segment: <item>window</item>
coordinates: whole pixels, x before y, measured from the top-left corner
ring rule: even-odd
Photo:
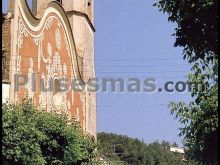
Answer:
[[[87,13],[90,19],[92,19],[92,0],[88,0],[88,6]]]
[[[62,6],[62,0],[57,0],[57,2],[59,2]]]
[[[27,3],[30,10],[32,10],[32,4],[33,4],[32,0],[28,0]]]
[[[58,93],[60,90],[59,81],[60,80],[56,79],[54,81],[54,92],[53,90],[54,94],[54,95]]]

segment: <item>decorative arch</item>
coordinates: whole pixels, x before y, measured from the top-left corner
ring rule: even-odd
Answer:
[[[79,66],[78,61],[79,56],[77,56],[77,53],[74,39],[70,23],[69,22],[68,17],[66,14],[66,13],[60,3],[56,1],[49,2],[45,10],[43,16],[40,18],[35,17],[31,11],[28,5],[26,0],[18,0],[19,4],[19,8],[23,18],[25,19],[26,23],[28,23],[28,27],[33,31],[39,30],[37,29],[40,27],[42,27],[45,22],[45,20],[48,16],[49,14],[54,12],[62,21],[63,24],[66,25],[65,28],[65,32],[67,33],[68,37],[68,42],[70,46],[71,53],[73,58],[73,63],[75,67],[76,75],[76,77],[79,77],[85,83],[83,80],[81,73],[80,75],[80,70]]]
[[[14,36],[13,36],[16,46],[11,56],[13,60],[11,72],[12,70],[12,79],[15,74],[21,74],[28,75],[29,80],[27,84],[16,92],[12,91],[13,96],[15,101],[19,101],[27,95],[32,99],[35,104],[41,108],[51,111],[55,109],[59,112],[64,112],[72,116],[79,118],[81,127],[84,127],[83,123],[85,118],[83,103],[80,98],[82,93],[73,92],[71,89],[64,92],[59,92],[55,94],[50,85],[51,81],[54,82],[54,79],[61,78],[65,78],[68,80],[67,84],[70,89],[73,77],[74,78],[79,79],[84,83],[81,75],[77,57],[76,48],[70,24],[66,14],[59,2],[54,1],[49,3],[43,15],[40,19],[35,17],[30,10],[26,1],[24,0],[17,0],[15,5],[14,30]],[[35,89],[33,92],[33,84],[35,84]],[[35,75],[35,79],[33,79],[32,75]]]

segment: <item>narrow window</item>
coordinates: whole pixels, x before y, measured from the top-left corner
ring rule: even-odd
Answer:
[[[92,0],[88,0],[88,6],[87,9],[88,7],[87,12],[89,18],[92,19]]]
[[[54,81],[54,95],[58,93],[60,90],[59,81],[60,80],[56,79]]]

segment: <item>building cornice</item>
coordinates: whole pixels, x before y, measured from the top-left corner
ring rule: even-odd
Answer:
[[[78,16],[84,17],[88,23],[94,33],[96,31],[94,26],[87,14],[84,13],[79,11],[73,10],[69,10],[71,11],[66,11],[67,16],[77,15]]]

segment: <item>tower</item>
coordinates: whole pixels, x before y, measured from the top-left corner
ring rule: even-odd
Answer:
[[[94,34],[95,30],[94,25],[94,0],[55,0],[62,6],[66,13],[69,19],[69,23],[70,23],[75,44],[79,68],[82,78],[85,83],[91,79],[95,77],[94,60]],[[96,94],[93,92],[89,92],[87,91],[82,94],[82,99],[84,103],[84,113],[85,121],[84,126],[85,126],[84,130],[92,135],[96,135]],[[54,0],[32,0],[32,12],[36,17],[41,18],[43,15],[48,3]]]

